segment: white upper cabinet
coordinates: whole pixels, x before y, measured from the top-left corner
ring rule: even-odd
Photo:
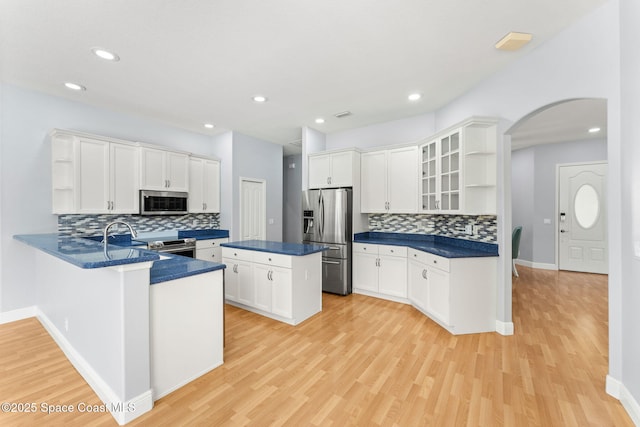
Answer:
[[[119,143],[64,131],[55,130],[52,134],[52,160],[53,214],[134,214],[139,212],[138,198],[139,182],[139,172],[138,147],[133,144]]]
[[[497,126],[495,120],[483,119],[470,119],[456,128],[429,139],[420,146],[421,164],[421,181],[420,185],[421,203],[421,211],[428,213],[445,213],[479,215],[496,215],[496,158]]]
[[[350,187],[354,187],[354,175],[357,170],[356,162],[359,162],[359,153],[352,150],[338,152],[315,154],[309,155],[308,160],[308,185],[310,189],[325,188]]]
[[[189,213],[216,213],[220,212],[220,162],[217,160],[195,157],[191,157],[189,161]]]
[[[412,146],[395,149],[363,153],[361,157],[361,213],[417,213],[418,195],[418,147]]]
[[[163,191],[178,191],[187,192],[189,189],[189,157],[187,154],[146,147],[140,148],[141,156],[140,177],[141,189]]]

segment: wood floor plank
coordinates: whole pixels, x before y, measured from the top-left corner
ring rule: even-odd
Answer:
[[[153,410],[129,425],[286,426],[564,426],[633,426],[620,403],[605,393],[608,345],[607,276],[549,271],[521,267],[513,288],[513,319],[516,335],[506,337],[493,333],[453,336],[410,306],[359,295],[344,297],[324,294],[323,312],[294,327],[228,305],[226,309],[226,344],[224,365],[157,401]],[[0,401],[58,404],[101,403],[35,318],[0,325]],[[0,413],[0,426],[24,425],[109,426],[118,425],[108,413],[37,414]]]

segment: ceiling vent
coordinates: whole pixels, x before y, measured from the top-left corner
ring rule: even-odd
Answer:
[[[519,49],[528,43],[532,38],[532,34],[515,32],[511,32],[506,35],[499,41],[495,44],[495,48],[500,50],[509,51],[515,51]]]
[[[353,114],[349,111],[344,111],[333,115],[337,118],[344,118],[352,115]]]

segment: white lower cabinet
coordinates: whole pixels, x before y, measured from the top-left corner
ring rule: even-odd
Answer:
[[[488,332],[496,330],[496,280],[497,257],[444,258],[430,253],[401,246],[367,244],[353,242],[353,292],[404,303],[409,303],[453,334]]]
[[[445,258],[409,248],[408,252],[409,264],[409,299],[412,305],[454,334],[488,332],[496,330],[496,271],[497,257]]]
[[[196,259],[215,262],[220,263],[222,262],[222,249],[221,244],[228,242],[228,238],[221,238],[217,239],[197,240],[196,243]]]
[[[227,267],[225,273],[225,297],[227,302],[245,309],[294,325],[321,311],[322,304],[321,269],[321,253],[302,256],[292,256],[222,247],[222,261]]]
[[[407,302],[407,248],[402,246],[379,245],[354,243],[352,248],[353,254],[353,292],[367,294],[397,301]]]

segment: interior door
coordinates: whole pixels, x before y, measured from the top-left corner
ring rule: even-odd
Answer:
[[[257,180],[241,178],[240,183],[240,234],[241,240],[266,240],[266,182],[262,180]]]
[[[607,165],[603,163],[559,166],[558,235],[559,269],[584,272],[607,274],[608,270],[608,263],[606,199],[606,185]]]

